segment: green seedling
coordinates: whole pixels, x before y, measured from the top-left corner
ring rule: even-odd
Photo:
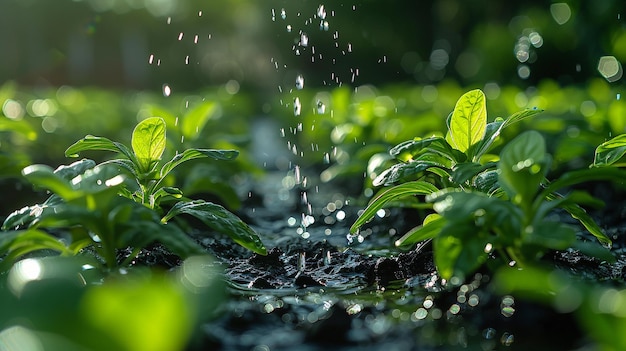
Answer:
[[[503,147],[499,155],[487,155],[497,141],[501,130],[512,123],[537,114],[540,110],[527,110],[516,113],[504,121],[500,120],[487,124],[484,97],[480,90],[473,90],[460,98],[450,118],[447,136],[412,140],[401,144],[391,150],[391,154],[402,162],[382,173],[375,183],[394,186],[384,190],[372,200],[351,228],[353,234],[380,209],[393,201],[417,195],[425,196],[426,206],[435,212],[424,218],[421,225],[408,232],[396,242],[397,246],[407,248],[420,241],[433,239],[435,264],[441,276],[446,279],[465,276],[484,264],[490,256],[497,254],[501,262],[522,265],[542,257],[547,250],[578,249],[588,254],[607,260],[614,259],[607,250],[599,244],[579,241],[574,229],[563,224],[545,219],[554,208],[561,208],[568,212],[605,246],[610,246],[611,241],[579,204],[599,205],[599,201],[577,191],[562,197],[556,190],[590,180],[622,180],[625,174],[617,169],[589,169],[567,173],[551,183],[545,179],[552,158],[547,153],[543,137],[535,131],[525,132]]]
[[[204,253],[203,249],[170,220],[178,215],[185,214],[198,218],[208,226],[231,237],[234,241],[259,254],[266,254],[266,250],[256,232],[235,215],[219,205],[201,200],[186,199],[178,188],[161,186],[165,178],[175,167],[189,160],[208,157],[220,160],[236,158],[237,152],[233,150],[188,149],[161,165],[161,158],[165,145],[165,122],[159,118],[151,118],[139,123],[133,132],[132,150],[121,144],[105,138],[88,136],[68,148],[67,156],[75,156],[84,150],[105,150],[117,152],[124,157],[107,161],[96,166],[94,161],[85,159],[54,170],[44,165],[31,165],[22,171],[23,176],[36,187],[50,191],[52,194],[44,203],[26,207],[9,215],[2,226],[2,230],[13,230],[0,235],[0,252],[6,256],[2,263],[7,265],[30,252],[49,249],[68,255],[76,254],[91,246],[110,268],[117,265],[116,250],[131,247],[135,250],[121,265],[129,263],[141,249],[154,242],[160,242],[182,257]],[[41,229],[60,228],[67,236],[59,239]]]
[[[18,228],[14,230],[0,233],[0,250],[5,256],[1,263],[3,269],[10,268],[11,264],[27,254],[46,249],[54,251],[66,256],[77,255],[89,248],[101,258],[107,267],[112,268],[118,265],[117,250],[132,247],[136,251],[121,264],[127,265],[141,249],[155,242],[160,242],[173,252],[182,257],[204,253],[204,249],[189,237],[176,224],[162,224],[157,213],[145,206],[118,195],[127,180],[113,165],[96,166],[92,160],[83,160],[68,166],[61,166],[56,171],[45,165],[33,165],[26,168],[22,172],[25,178],[36,187],[48,190],[53,193],[44,203],[26,207],[9,215],[2,226],[3,230]],[[58,229],[62,232],[57,235],[50,234]]]
[[[80,152],[91,150],[113,151],[123,157],[104,162],[103,164],[115,164],[129,173],[133,182],[133,186],[122,188],[121,194],[154,210],[163,215],[161,222],[166,223],[174,217],[180,214],[186,214],[196,217],[208,226],[229,236],[237,243],[259,254],[266,254],[266,249],[255,231],[235,215],[220,205],[200,200],[192,200],[184,198],[183,193],[180,189],[164,185],[165,178],[178,166],[190,160],[202,158],[210,158],[216,160],[232,160],[238,156],[238,150],[223,150],[190,148],[176,155],[169,161],[163,162],[162,158],[166,144],[166,123],[161,117],[153,117],[144,120],[137,125],[132,134],[131,149],[122,144],[103,137],[87,136],[69,147],[66,151],[66,157],[77,157]],[[165,213],[161,205],[165,202],[172,207]]]

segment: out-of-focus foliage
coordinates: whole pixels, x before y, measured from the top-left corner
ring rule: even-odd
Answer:
[[[626,32],[623,25],[622,0],[559,2],[554,3],[543,1],[506,2],[490,0],[479,3],[459,0],[432,0],[416,2],[407,0],[347,2],[268,1],[142,0],[57,0],[5,0],[0,6],[0,81],[13,80],[32,85],[86,85],[159,89],[163,83],[172,83],[175,90],[186,90],[234,81],[246,88],[254,88],[265,94],[294,79],[299,72],[314,86],[346,84],[386,84],[392,82],[434,84],[446,79],[454,79],[466,85],[495,81],[504,84],[534,84],[548,77],[565,84],[583,83],[592,76],[599,76],[598,66],[601,56],[614,57],[618,62],[626,60]],[[302,32],[308,36],[307,45],[298,45]]]
[[[168,350],[183,350],[190,343],[198,323],[215,315],[215,310],[224,297],[223,286],[217,278],[219,274],[211,258],[204,256],[194,256],[186,260],[173,272],[165,273],[160,271],[137,268],[104,276],[101,272],[93,267],[94,262],[87,257],[50,257],[28,258],[17,263],[8,273],[0,277],[0,306],[3,311],[1,317],[0,344],[10,349],[31,350],[134,350]]]

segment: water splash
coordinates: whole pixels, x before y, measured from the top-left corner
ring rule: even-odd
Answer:
[[[303,47],[307,47],[309,42],[309,38],[307,34],[305,32],[301,32],[300,36],[300,40],[299,45]]]
[[[304,77],[302,75],[298,75],[296,78],[295,85],[296,89],[300,90],[304,88]]]
[[[301,104],[300,100],[297,96],[294,100],[294,115],[296,116],[300,116],[302,107]]]

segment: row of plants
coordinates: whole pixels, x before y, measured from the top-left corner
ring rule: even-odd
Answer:
[[[626,173],[621,168],[626,150],[626,134],[621,134],[602,143],[595,150],[595,156],[589,167],[566,171],[556,178],[548,179],[552,157],[547,151],[545,138],[537,130],[526,130],[507,142],[500,136],[505,128],[541,113],[538,109],[522,110],[506,118],[487,123],[486,97],[481,90],[472,90],[461,96],[447,121],[448,127],[446,136],[417,137],[394,146],[389,153],[397,162],[377,175],[372,184],[384,187],[367,205],[349,231],[354,235],[384,207],[397,206],[421,209],[425,214],[419,223],[395,242],[398,247],[408,249],[424,241],[432,241],[434,261],[438,274],[452,286],[460,285],[480,270],[498,274],[495,283],[502,293],[515,293],[549,303],[562,312],[576,312],[583,326],[606,350],[617,350],[626,347],[626,341],[603,328],[626,323],[622,298],[624,290],[588,283],[553,268],[543,258],[548,252],[574,250],[604,262],[613,263],[617,259],[611,251],[612,240],[584,208],[603,206],[602,201],[574,187],[582,182],[607,181],[617,188],[625,188]],[[565,211],[596,238],[590,240],[575,227],[551,216],[557,210]],[[567,301],[566,294],[576,296],[575,300]]]
[[[69,345],[100,349],[180,349],[192,336],[196,323],[211,316],[216,304],[206,304],[206,300],[220,302],[222,291],[214,281],[211,260],[192,233],[191,217],[255,253],[263,255],[268,253],[259,235],[227,208],[237,209],[238,193],[221,177],[211,178],[220,168],[227,174],[239,171],[257,172],[246,160],[233,169],[221,165],[233,164],[239,153],[231,142],[209,149],[198,146],[216,131],[206,129],[216,105],[203,101],[179,117],[161,106],[145,105],[151,116],[133,126],[130,147],[107,137],[87,135],[64,150],[66,158],[101,150],[115,156],[96,161],[87,158],[55,169],[45,164],[30,164],[20,170],[25,182],[48,194],[46,201],[14,211],[4,219],[0,241],[0,268],[4,273],[0,284],[7,313],[3,320],[3,340],[59,342],[59,350]],[[301,141],[327,131],[317,141],[337,150],[333,155],[356,155],[352,160],[335,159],[336,175],[369,172],[364,187],[387,187],[376,195],[351,228],[354,234],[382,208],[393,204],[420,209],[424,215],[413,229],[396,242],[404,250],[421,241],[432,241],[438,274],[453,286],[484,266],[506,278],[498,279],[502,291],[521,292],[546,301],[552,290],[565,289],[560,283],[527,289],[507,278],[519,273],[525,282],[533,274],[546,278],[556,274],[540,260],[550,251],[574,249],[607,262],[616,260],[610,250],[611,240],[583,207],[600,205],[598,200],[580,191],[562,191],[581,182],[607,180],[621,186],[625,174],[619,167],[626,150],[626,138],[621,134],[608,140],[598,136],[613,128],[607,116],[585,140],[596,153],[590,168],[571,169],[571,161],[587,155],[587,145],[557,168],[544,135],[552,135],[551,124],[565,123],[555,116],[529,126],[550,110],[529,109],[513,113],[510,117],[487,122],[487,95],[477,89],[464,94],[453,106],[447,120],[441,118],[438,110],[413,117],[389,118],[397,110],[388,103],[402,101],[381,96],[372,88],[365,87],[354,93],[341,87],[327,94],[333,114],[305,113],[303,124],[323,119],[316,127],[294,134]],[[142,250],[157,242],[186,261],[174,272],[128,268]],[[144,322],[130,318],[137,313],[170,328],[173,320],[180,325],[180,335],[158,348],[144,338],[131,337]],[[128,311],[129,323],[137,323],[136,329],[106,323],[107,314],[132,303],[117,303],[113,297],[120,295],[131,300],[140,298],[144,290],[163,290],[150,302]],[[621,318],[619,307],[599,314],[595,297],[611,288],[593,289],[583,282],[574,285],[584,302],[596,307],[581,312],[582,318]],[[70,318],[80,322],[88,341],[75,339],[75,332],[51,322],[50,315],[59,315],[61,309],[73,311]],[[3,134],[28,136],[30,118],[10,119],[3,116]],[[574,228],[548,218],[557,208],[570,214],[595,238],[593,242]],[[192,197],[184,185],[203,179],[202,189],[216,193],[222,204]],[[390,120],[417,128],[404,128],[392,138],[379,127]],[[432,103],[452,97],[443,84]],[[49,295],[57,302],[46,308],[33,302]],[[580,126],[594,126],[594,119],[572,117]],[[170,316],[175,309],[192,311],[176,320]],[[112,339],[116,344],[97,343],[96,333]],[[597,340],[608,345],[621,345],[600,335]],[[29,327],[22,327],[19,320],[25,316],[33,321]],[[18,153],[3,153],[8,165]],[[381,155],[393,142],[398,143],[386,156]],[[69,284],[75,290],[69,295],[61,291]],[[438,133],[440,123],[447,127],[446,135]],[[416,130],[408,141],[396,140]],[[161,306],[151,314],[140,309]],[[94,307],[100,301],[110,301],[109,305]],[[547,180],[552,170],[559,177]],[[338,128],[348,133],[338,138]],[[219,166],[193,170],[207,164]],[[19,165],[31,160],[28,154]],[[9,167],[2,175],[12,175]],[[507,97],[504,88],[498,96]],[[428,102],[419,108],[428,110]]]
[[[253,252],[264,255],[268,252],[257,233],[237,216],[218,203],[187,197],[176,185],[182,174],[172,175],[182,165],[197,159],[231,162],[240,154],[236,149],[188,148],[165,157],[167,146],[172,144],[167,135],[167,123],[163,117],[149,117],[138,123],[132,132],[130,146],[104,137],[88,135],[68,147],[65,152],[65,157],[77,157],[84,152],[99,151],[111,152],[116,156],[99,163],[87,158],[54,169],[44,164],[31,164],[20,172],[36,191],[45,191],[49,196],[44,202],[19,209],[8,215],[2,225],[0,239],[0,305],[4,312],[0,322],[6,328],[0,331],[2,345],[19,345],[20,349],[47,350],[181,350],[193,343],[200,323],[214,316],[225,295],[219,268],[199,242],[200,238],[189,236],[195,231],[187,219],[191,217],[211,228],[207,232],[216,232],[229,236],[237,243]],[[158,243],[183,261],[170,272],[133,265],[142,251],[148,253]],[[218,187],[216,193],[233,206],[238,206],[237,194]],[[205,119],[208,114],[205,107],[201,114]],[[181,133],[187,133],[184,122]]]

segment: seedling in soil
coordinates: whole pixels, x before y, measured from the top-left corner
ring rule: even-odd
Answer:
[[[606,260],[612,260],[613,256],[600,244],[578,241],[575,230],[561,223],[548,221],[546,217],[553,209],[560,208],[568,212],[605,246],[610,246],[611,241],[580,205],[597,205],[601,202],[581,192],[573,192],[563,197],[555,191],[572,185],[591,180],[607,180],[616,181],[624,179],[624,173],[615,168],[593,169],[569,172],[551,183],[545,178],[552,158],[547,153],[543,137],[535,131],[525,132],[506,145],[498,155],[487,154],[495,145],[502,130],[513,123],[535,115],[542,111],[533,109],[519,112],[504,120],[487,123],[485,96],[480,90],[473,90],[463,95],[458,101],[448,123],[449,128],[445,137],[417,138],[400,144],[389,151],[400,162],[381,174],[374,184],[392,186],[384,190],[372,200],[351,228],[353,234],[379,210],[392,201],[404,200],[410,196],[415,201],[415,195],[426,196],[421,205],[435,211],[425,217],[421,225],[408,232],[395,244],[406,248],[425,240],[433,240],[435,264],[441,276],[446,279],[456,276],[467,276],[485,263],[490,256],[497,256],[503,264],[515,263],[521,265],[541,258],[546,251],[573,248]]]
[[[96,167],[95,162],[86,159],[54,170],[44,165],[33,165],[25,168],[22,173],[34,185],[52,192],[52,196],[42,204],[24,208],[9,215],[2,226],[4,230],[28,226],[26,231],[17,230],[4,235],[0,245],[1,251],[16,259],[26,253],[46,248],[73,255],[88,246],[93,246],[109,266],[114,266],[116,249],[133,247],[135,252],[155,241],[163,243],[174,252],[184,257],[203,252],[177,225],[168,222],[178,215],[187,214],[199,219],[210,228],[228,235],[237,243],[259,254],[266,254],[266,250],[256,232],[235,215],[220,205],[205,201],[186,199],[180,189],[162,185],[168,174],[179,165],[192,159],[209,158],[217,160],[232,160],[238,155],[237,150],[188,149],[176,155],[169,161],[163,163],[162,156],[166,146],[165,121],[154,116],[139,123],[132,133],[132,149],[103,137],[87,136],[69,147],[65,154],[70,157],[77,157],[78,153],[89,150],[102,150],[115,152],[122,156],[102,163]],[[65,249],[48,234],[36,228],[60,228],[70,231],[71,239]]]

